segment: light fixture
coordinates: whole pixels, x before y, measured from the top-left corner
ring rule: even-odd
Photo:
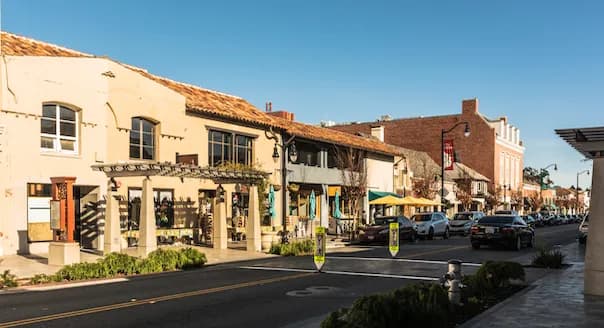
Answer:
[[[465,127],[464,134],[465,137],[469,137],[471,132],[470,133],[470,129],[469,124],[466,123]]]
[[[295,142],[292,142],[289,148],[289,157],[291,162],[296,162],[298,157],[297,151],[296,149]]]
[[[557,164],[554,164],[554,170],[557,171]]]
[[[274,147],[272,157],[275,163],[277,162],[279,158],[279,154],[277,146],[277,144],[275,144]]]

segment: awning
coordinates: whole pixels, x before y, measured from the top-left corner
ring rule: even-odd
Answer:
[[[604,127],[592,127],[590,128],[555,129],[555,132],[563,139],[567,142],[574,148],[586,157],[591,159],[604,155]]]
[[[375,191],[370,190],[368,193],[368,198],[370,202],[377,199],[387,196],[391,196],[395,197],[400,198],[396,193],[389,192]]]
[[[402,198],[397,197],[390,195],[388,195],[383,197],[375,199],[369,202],[370,205],[405,205]]]
[[[436,206],[440,205],[440,203],[436,201],[424,198],[419,198],[418,200],[420,201],[420,205],[427,206]]]

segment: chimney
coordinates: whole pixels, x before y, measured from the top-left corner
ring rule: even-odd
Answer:
[[[478,113],[478,100],[479,99],[476,98],[472,99],[466,99],[462,101],[462,114],[474,114]]]
[[[378,126],[372,126],[371,129],[371,135],[376,138],[382,142],[384,142],[384,126],[380,126],[382,125]]]
[[[274,111],[274,113],[271,108],[271,111],[267,113],[267,114],[284,119],[289,121],[293,121],[295,120],[295,116],[294,113],[289,112],[285,110]]]

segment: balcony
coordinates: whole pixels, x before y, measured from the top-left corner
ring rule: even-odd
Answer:
[[[342,185],[342,175],[340,170],[336,168],[327,168],[316,166],[310,166],[302,164],[294,164],[290,163],[287,168],[289,172],[288,179],[291,182],[302,183],[317,184],[338,185]]]

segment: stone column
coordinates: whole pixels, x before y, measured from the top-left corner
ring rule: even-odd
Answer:
[[[221,202],[218,194],[217,197],[213,199],[212,203],[213,213],[213,248],[222,249],[227,249],[227,237],[226,214],[226,206],[225,202]]]
[[[112,189],[113,183],[108,179],[107,186],[107,190],[105,212],[104,242],[104,246],[103,250],[105,255],[112,252],[121,252],[120,220],[119,207],[119,200],[114,197]]]
[[[320,226],[325,227],[327,228],[329,224],[329,219],[330,211],[329,206],[328,185],[323,184],[322,187],[321,201],[320,205],[321,207],[320,222]]]
[[[249,202],[248,217],[246,226],[246,230],[247,250],[261,252],[261,240],[260,215],[259,206],[258,187],[254,185],[249,187]]]
[[[589,231],[586,250],[584,276],[584,294],[604,296],[604,256],[602,256],[604,249],[604,157],[600,157],[593,160],[592,179],[592,191],[589,215]]]
[[[150,178],[146,177],[143,181],[141,205],[141,212],[139,228],[138,255],[142,257],[146,257],[151,252],[157,249],[156,223],[155,214],[152,182]]]

